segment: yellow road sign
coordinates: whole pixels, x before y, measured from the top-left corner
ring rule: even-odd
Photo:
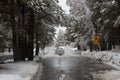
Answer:
[[[94,38],[94,44],[97,45],[99,44],[99,39],[100,37],[98,35],[94,35],[93,40]]]

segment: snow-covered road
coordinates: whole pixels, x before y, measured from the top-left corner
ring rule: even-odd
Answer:
[[[89,50],[87,51],[82,52],[81,55],[77,54],[75,54],[75,51],[76,49],[69,46],[65,46],[67,47],[64,47],[65,51],[65,55],[61,57],[74,56],[80,56],[92,58],[92,59],[97,60],[104,63],[114,67],[118,69],[119,70],[111,70],[101,71],[93,73],[92,73],[95,80],[120,80],[120,76],[119,78],[120,74],[120,54],[117,52],[118,53],[110,51],[91,52]],[[43,57],[60,57],[57,55],[55,55],[55,50],[53,49],[55,49],[54,45],[53,47],[49,47],[49,49],[46,49],[46,52],[48,54]]]
[[[81,56],[85,57],[88,57],[92,59],[100,61],[106,64],[110,64],[109,65],[114,67],[118,69],[119,70],[103,70],[91,73],[93,76],[94,80],[120,80],[120,79],[119,75],[120,77],[119,65],[120,57],[118,53],[108,52],[109,51],[99,52],[95,53],[97,52],[89,52],[89,50],[81,53],[81,55],[80,54],[76,54],[76,49],[69,46],[64,47],[65,53],[63,56],[59,56],[55,54],[55,48],[53,45],[52,47],[48,47],[45,49],[46,55],[42,56],[45,58],[56,58],[56,57],[60,58],[64,57],[62,58],[67,58],[71,56],[73,57],[73,56],[77,57],[77,58]],[[108,77],[109,76],[111,77]]]
[[[45,55],[42,56],[44,57],[60,57],[59,55],[55,54],[55,46],[49,46],[51,47],[46,47],[45,50]],[[63,57],[66,56],[64,57],[71,56],[80,56],[77,54],[73,54],[75,53],[73,48],[69,46],[61,46],[61,48],[63,48],[65,52],[63,56],[62,57]],[[40,54],[41,54],[41,53],[40,52]]]

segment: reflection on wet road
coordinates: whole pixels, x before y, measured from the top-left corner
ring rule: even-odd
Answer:
[[[45,59],[44,58],[43,65],[44,67],[43,72],[43,76],[42,80],[93,80],[92,75],[89,73],[92,71],[102,70],[109,69],[113,69],[107,65],[100,63],[99,63],[95,61],[90,59],[91,58],[79,57],[71,56],[67,57],[63,56],[65,57],[49,57]]]

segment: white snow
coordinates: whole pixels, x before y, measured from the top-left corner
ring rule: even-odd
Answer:
[[[7,51],[3,52],[2,53],[1,51],[0,56],[7,55],[13,55],[13,54],[12,50],[10,53]]]
[[[82,52],[82,56],[84,56],[89,57],[94,59],[103,61],[103,62],[112,66],[116,66],[115,67],[120,69],[119,66],[120,68],[120,54],[115,52],[109,51],[103,51],[95,52],[97,51],[89,52],[89,50],[85,52]],[[116,67],[117,66],[119,67]]]
[[[18,62],[20,63],[16,63],[4,64],[0,64],[0,80],[30,80],[35,73],[36,73],[39,66],[37,63],[33,62]]]
[[[24,80],[24,79],[17,75],[11,75],[1,74],[0,76],[0,80]]]
[[[120,15],[115,22],[114,25],[114,27],[118,27],[120,23]]]
[[[59,0],[59,4],[66,13],[69,14],[69,6],[66,5],[66,0]]]
[[[95,76],[93,76],[95,80],[120,80],[120,71],[117,71],[114,70],[110,71],[102,71],[98,73],[91,73]]]
[[[104,71],[101,71],[96,73],[92,73],[95,80],[120,80],[120,53],[119,55],[120,52],[118,52],[118,49],[117,52],[112,52],[115,51],[117,50],[108,51],[101,51],[97,52],[95,51],[91,52],[88,50],[89,51],[82,52],[82,54],[80,55],[92,58],[96,60],[100,60],[104,63],[114,67],[119,70]]]

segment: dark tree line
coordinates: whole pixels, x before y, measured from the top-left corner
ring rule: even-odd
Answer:
[[[26,7],[25,8],[26,4],[24,4],[22,0],[10,0],[10,14],[11,18],[10,22],[11,20],[12,32],[13,42],[13,46],[14,60],[17,61],[21,60],[25,60],[25,58],[28,58],[28,60],[33,60],[33,50],[34,46],[33,48],[34,42],[33,44],[34,36],[34,26],[35,28],[34,21],[34,10],[30,7]]]
[[[39,47],[44,44],[45,45],[50,44],[53,40],[53,39],[55,32],[54,26],[58,25],[61,23],[60,20],[60,16],[63,16],[63,12],[61,8],[57,5],[57,1],[55,1],[43,0],[43,2],[36,0],[31,1],[27,0],[1,0],[0,3],[0,20],[1,30],[5,31],[5,27],[10,29],[6,31],[9,31],[3,34],[7,34],[10,32],[12,33],[8,35],[11,36],[12,43],[13,53],[14,61],[24,61],[27,57],[29,61],[30,60],[33,60],[34,55],[33,54],[34,44],[36,44],[36,55],[38,55],[39,51]]]
[[[99,45],[102,51],[103,50],[110,50],[117,47],[120,47],[120,31],[119,33],[120,27],[120,0],[85,0],[85,2],[81,0],[67,0],[67,2],[70,7],[70,14],[75,17],[73,21],[71,17],[71,19],[72,20],[68,21],[70,25],[68,25],[68,33],[69,37],[68,38],[75,42],[82,42],[79,44],[83,45],[81,44],[85,43],[85,46],[91,45],[93,47],[89,49],[93,49],[94,45],[93,39],[93,35],[97,34],[98,35],[100,36]]]
[[[118,0],[97,0],[99,1],[93,0],[87,0],[87,4],[91,11],[92,11],[91,20],[93,24],[93,26],[95,29],[95,33],[100,35],[100,42],[101,50],[111,50],[111,49],[116,47],[114,46],[119,46],[120,48],[120,31],[119,33],[120,28],[119,25],[120,27],[119,21],[120,23],[120,8],[119,10],[120,6],[120,1]]]

